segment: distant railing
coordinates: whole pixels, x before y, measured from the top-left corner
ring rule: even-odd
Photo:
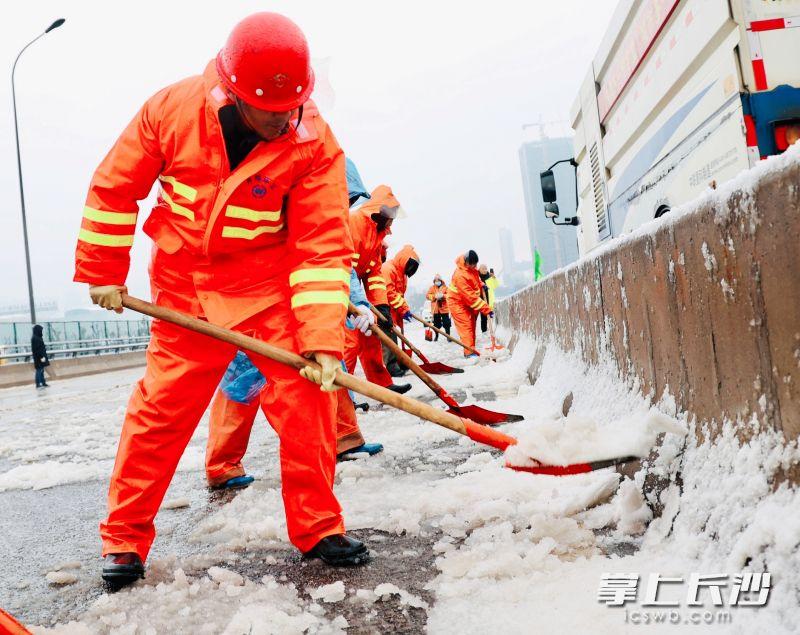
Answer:
[[[49,357],[53,359],[91,355],[108,354],[146,349],[150,337],[150,320],[124,321],[109,321],[42,322],[43,334]],[[28,323],[0,323],[0,364],[30,362],[32,326]]]

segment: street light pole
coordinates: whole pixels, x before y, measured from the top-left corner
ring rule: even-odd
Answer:
[[[36,319],[32,278],[26,214],[20,149],[15,88],[15,72],[17,64],[23,52],[35,42],[46,34],[64,24],[65,19],[61,18],[56,20],[42,33],[25,45],[18,54],[12,67],[11,81],[12,83],[12,98],[17,156],[22,222],[27,278],[31,323],[35,325]]]

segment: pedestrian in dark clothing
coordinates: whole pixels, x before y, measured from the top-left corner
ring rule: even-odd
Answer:
[[[43,338],[43,326],[36,324],[33,328],[33,335],[31,339],[31,349],[35,370],[35,379],[37,388],[48,386],[45,379],[45,369],[50,363],[48,358],[45,344]]]

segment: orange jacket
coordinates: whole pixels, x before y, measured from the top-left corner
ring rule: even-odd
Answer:
[[[462,255],[455,260],[457,266],[448,289],[448,299],[449,303],[458,302],[465,309],[486,314],[490,313],[491,309],[482,296],[483,283],[480,278],[478,270],[468,268]]]
[[[434,284],[430,287],[426,295],[427,300],[429,300],[431,304],[431,312],[434,314],[445,314],[449,312],[447,302],[447,291],[448,293],[447,285],[443,282],[442,286],[437,286]],[[440,300],[436,299],[436,293],[441,293],[444,297]]]
[[[142,227],[155,243],[150,270],[154,302],[202,316],[223,326],[234,326],[277,301],[290,301],[296,321],[296,338],[301,352],[324,351],[340,355],[343,347],[343,324],[348,300],[350,256],[353,250],[348,230],[348,205],[344,157],[338,143],[312,103],[307,105],[300,125],[272,142],[260,142],[234,171],[230,171],[218,114],[220,108],[232,103],[220,85],[213,61],[201,76],[193,76],[164,89],[146,102],[97,169],[89,190],[77,246],[75,281],[97,284],[122,284],[126,280],[138,213],[137,201],[146,197],[156,179],[160,181],[159,199]]]
[[[419,257],[411,244],[405,244],[393,258],[389,260],[383,265],[382,270],[383,277],[386,281],[388,304],[400,317],[411,309],[405,300],[404,295],[407,289],[407,277],[405,274],[405,268],[409,259],[414,259],[420,261]]]
[[[350,213],[350,231],[354,246],[351,263],[358,276],[362,280],[369,302],[374,306],[388,304],[386,282],[381,273],[381,252],[383,239],[390,234],[390,229],[378,233],[376,224],[371,215],[379,212],[381,206],[386,205],[390,207],[400,206],[391,189],[385,185],[379,185],[371,194],[371,198],[356,210]]]

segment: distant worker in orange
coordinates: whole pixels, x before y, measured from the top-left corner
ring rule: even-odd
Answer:
[[[426,294],[426,298],[430,303],[434,326],[439,329],[443,329],[449,336],[451,329],[451,322],[447,299],[447,287],[444,281],[438,273],[433,279],[433,283]],[[439,333],[434,330],[434,341],[438,341]]]
[[[407,289],[408,279],[416,273],[420,264],[420,259],[412,245],[406,243],[395,256],[384,264],[381,271],[383,277],[386,282],[388,303],[391,309],[391,315],[393,323],[399,325],[402,331],[404,322],[410,322],[412,318],[411,310],[404,297]],[[394,376],[398,376],[394,373],[406,372],[405,366],[398,361],[393,351],[384,346],[383,354],[387,369]],[[390,336],[397,343],[397,336],[392,332]]]
[[[381,261],[384,248],[383,240],[390,234],[393,221],[405,215],[397,199],[389,186],[380,185],[371,192],[371,198],[350,214],[350,230],[354,245],[352,257],[352,266],[364,286],[367,299],[386,319],[386,323],[379,326],[391,333],[392,317],[387,295],[387,284],[381,270]],[[385,366],[380,341],[357,331],[348,331],[346,335],[344,360],[348,371],[352,373],[358,358],[368,380],[402,394],[411,389],[411,384],[393,384],[392,376]]]
[[[478,315],[483,314],[493,317],[493,313],[488,304],[482,297],[482,291],[483,283],[480,277],[477,266],[479,261],[478,254],[474,250],[470,250],[456,259],[456,269],[452,276],[447,298],[450,312],[460,339],[464,344],[474,348],[476,341],[476,326]],[[464,349],[464,357],[477,357],[476,353]]]
[[[92,302],[120,313],[140,202],[160,180],[158,199],[142,229],[155,241],[149,270],[154,303],[231,328],[316,361],[321,368],[297,370],[252,353],[249,358],[268,379],[264,401],[270,422],[280,437],[281,479],[289,540],[303,553],[334,565],[359,564],[369,556],[365,544],[346,535],[340,506],[332,490],[336,463],[335,378],[343,352],[352,244],[348,230],[348,207],[344,156],[330,129],[309,100],[315,82],[306,38],[295,23],[280,15],[262,11],[237,23],[220,53],[202,73],[162,89],[146,102],[99,166],[91,182],[77,244],[75,281],[88,283]],[[153,522],[178,463],[237,348],[157,319],[153,324],[144,375],[135,388],[128,404],[109,489],[107,518],[101,523],[103,578],[114,585],[129,584],[144,575],[144,564],[156,534]]]

